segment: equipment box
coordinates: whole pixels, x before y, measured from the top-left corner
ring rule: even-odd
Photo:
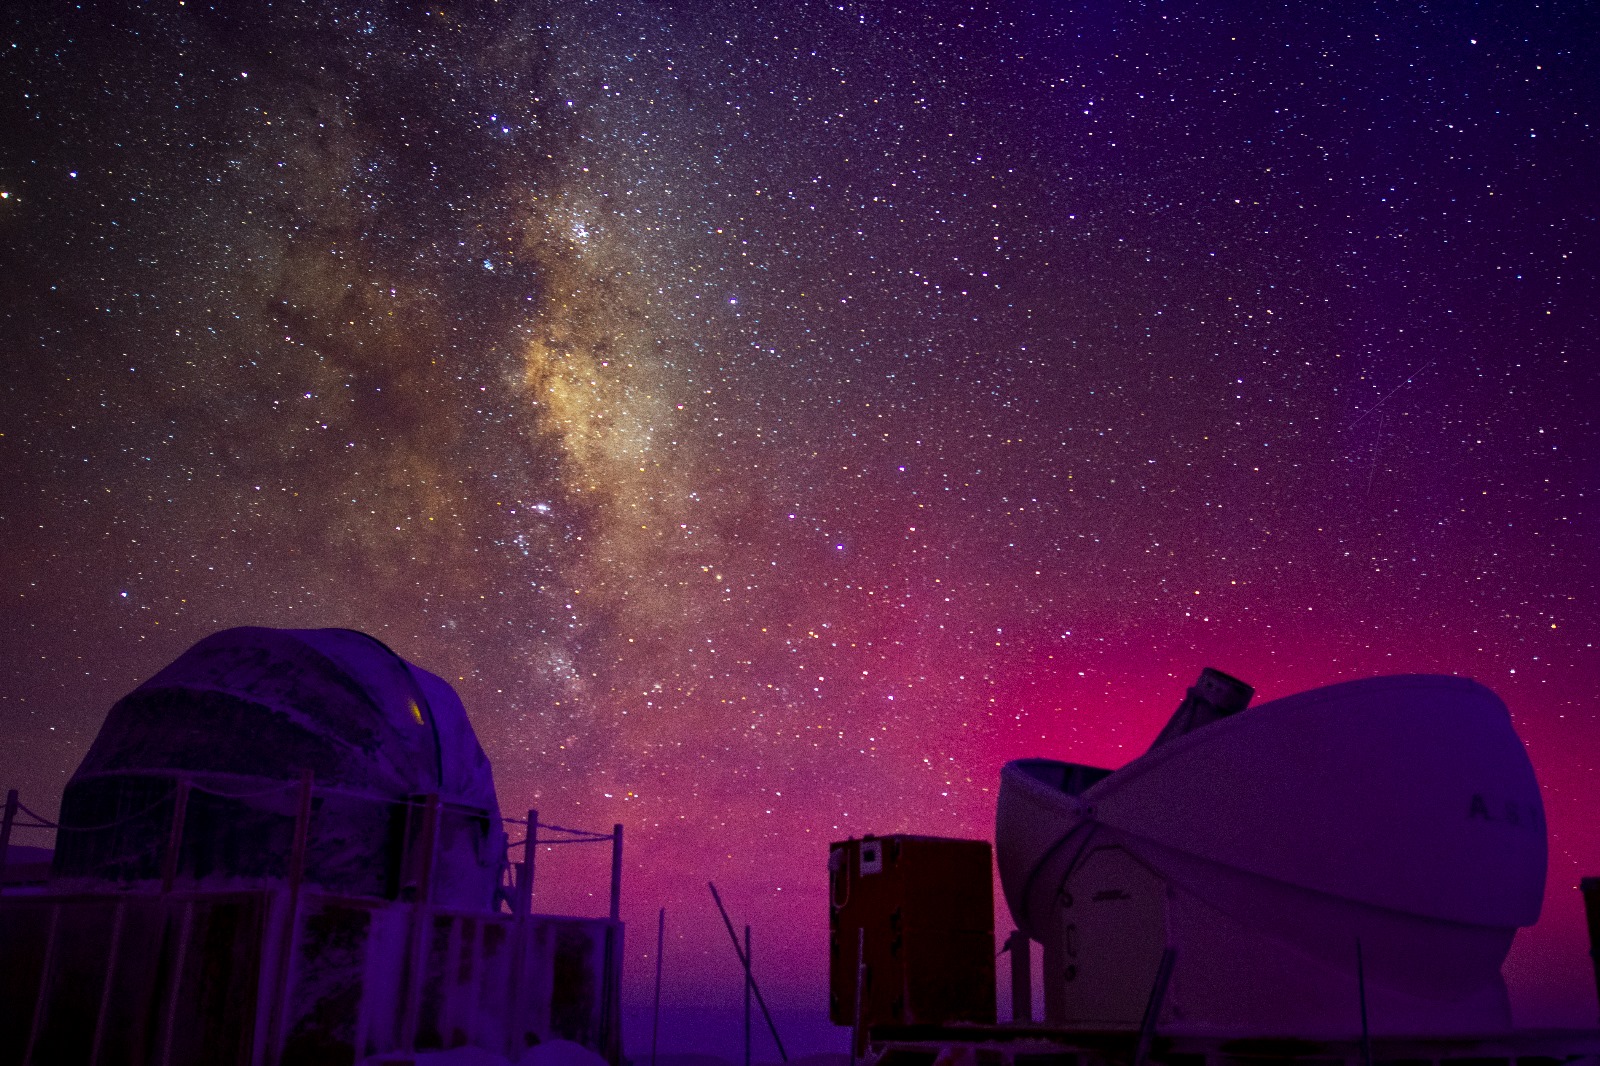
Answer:
[[[863,1032],[873,1025],[939,1024],[956,1021],[990,1023],[996,1020],[991,849],[989,842],[907,835],[894,835],[833,843],[830,847],[830,1019],[838,1025],[854,1023],[857,997],[858,947],[864,937],[866,968],[861,1003]]]

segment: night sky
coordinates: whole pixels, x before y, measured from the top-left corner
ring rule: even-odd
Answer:
[[[1506,966],[1519,1022],[1589,1024],[1596,1004],[1576,882],[1600,871],[1597,585],[1600,21],[1585,5],[938,4],[480,3],[443,6],[183,2],[69,5],[32,0],[7,7],[0,44],[0,595],[0,781],[47,815],[114,700],[208,632],[235,624],[364,629],[457,685],[494,765],[503,808],[590,829],[625,823],[630,1008],[648,1006],[657,907],[669,909],[668,1004],[734,1010],[740,980],[705,881],[754,929],[757,975],[775,1006],[816,1017],[825,1010],[827,842],[872,831],[991,837],[998,766],[1026,754],[1117,766],[1143,751],[1203,665],[1230,671],[1269,698],[1344,679],[1414,670],[1473,676],[1507,700],[1544,787],[1552,852],[1545,915]],[[604,849],[541,851],[538,907],[603,912]]]

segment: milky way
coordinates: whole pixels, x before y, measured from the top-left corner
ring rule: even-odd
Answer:
[[[113,701],[207,632],[233,624],[358,627],[455,682],[494,762],[502,805],[566,824],[628,827],[625,916],[641,931],[669,908],[670,1002],[733,1004],[740,986],[703,884],[713,878],[771,961],[771,999],[794,1012],[823,1010],[826,842],[870,831],[990,836],[998,765],[1025,754],[1116,766],[1142,751],[1203,664],[1249,679],[1264,699],[1339,679],[1407,671],[1459,673],[1485,681],[1509,702],[1545,787],[1553,860],[1544,921],[1516,947],[1507,970],[1522,1021],[1585,1023],[1594,1012],[1575,882],[1600,870],[1595,709],[1596,276],[1596,20],[1518,6],[1337,13],[1238,5],[707,5],[218,5],[25,5],[6,17],[0,181],[4,276],[3,537],[5,781],[49,811]],[[604,856],[542,852],[541,906],[602,909]],[[630,995],[643,1004],[653,945],[630,941]]]

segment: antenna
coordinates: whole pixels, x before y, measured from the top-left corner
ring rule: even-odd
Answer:
[[[788,1058],[777,1029],[749,967],[749,958],[741,946],[733,925],[714,883],[708,881],[708,886],[721,915],[742,967],[747,975],[749,989],[754,995],[768,1026],[782,1061],[788,1063]]]

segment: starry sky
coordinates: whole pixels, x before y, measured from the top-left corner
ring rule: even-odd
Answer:
[[[827,842],[901,830],[990,838],[999,765],[1030,754],[1116,766],[1142,752],[1204,664],[1244,677],[1264,699],[1339,680],[1411,670],[1471,675],[1507,700],[1542,781],[1551,836],[1550,888],[1541,925],[1520,937],[1506,970],[1523,1024],[1589,1023],[1595,1004],[1576,882],[1600,871],[1597,609],[1597,56],[1600,22],[1579,5],[1135,3],[368,3],[23,3],[7,7],[0,44],[0,556],[0,778],[48,813],[115,699],[209,631],[236,624],[362,628],[457,685],[494,765],[503,807],[590,829],[625,823],[630,1006],[647,1004],[657,907],[669,910],[666,1003],[681,1011],[736,1008],[741,984],[705,881],[755,930],[758,980],[801,1029],[825,1010]],[[608,860],[602,848],[541,851],[539,907],[602,913]]]

